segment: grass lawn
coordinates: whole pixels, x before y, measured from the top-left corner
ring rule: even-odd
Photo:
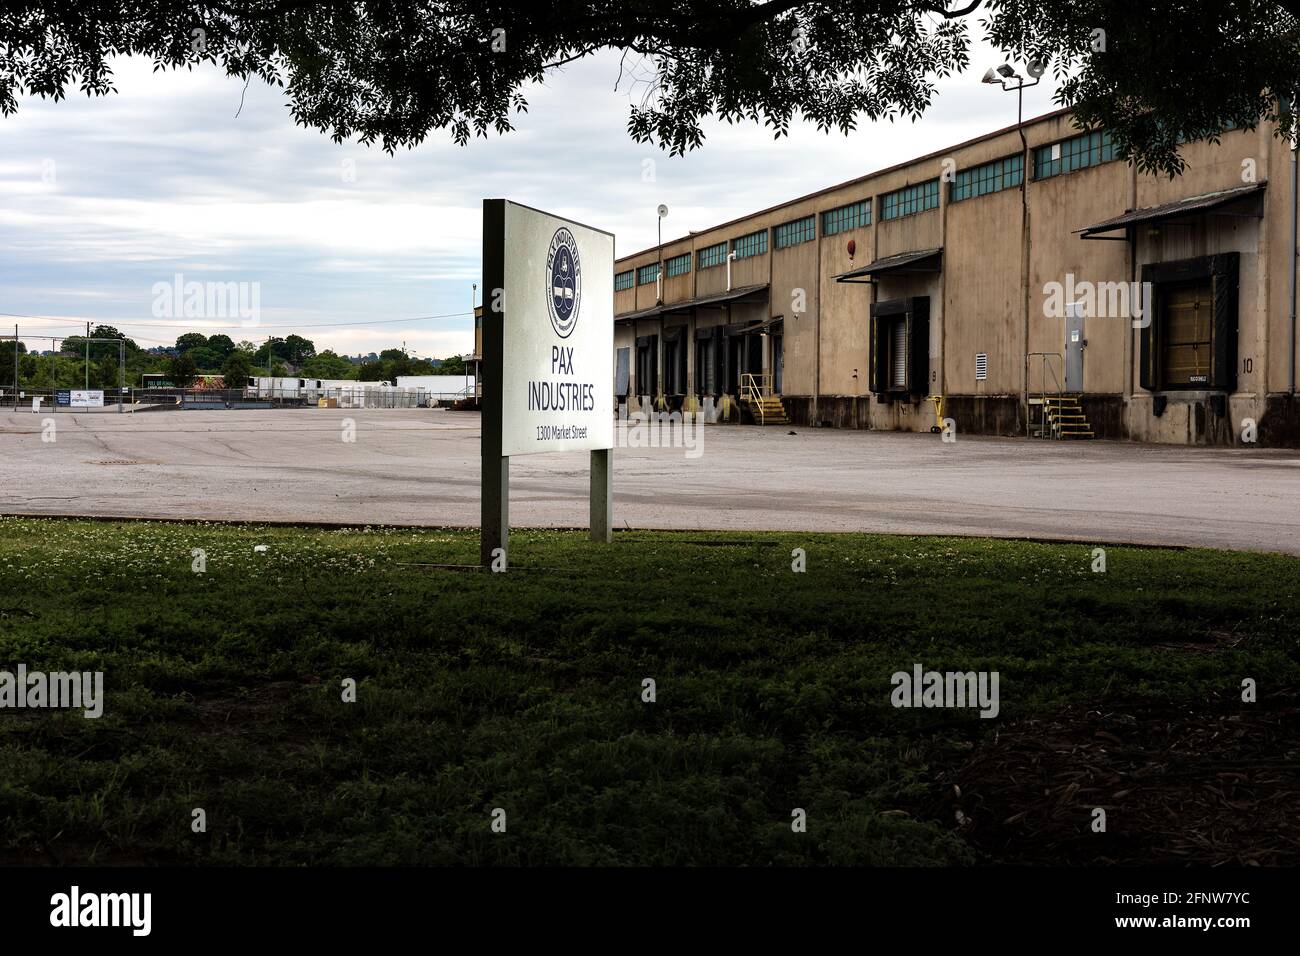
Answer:
[[[964,864],[998,862],[1296,862],[1300,725],[1300,561],[1280,556],[1109,547],[1106,573],[1093,573],[1090,546],[858,535],[621,532],[608,547],[571,532],[514,532],[509,574],[462,572],[419,565],[475,563],[475,532],[85,522],[0,518],[0,670],[103,670],[107,704],[99,720],[71,712],[0,709],[0,863],[441,864]],[[989,670],[1000,674],[1000,713],[892,707],[890,675],[919,663],[927,670]],[[807,573],[791,572],[791,549],[807,549]],[[1258,682],[1258,703],[1241,702],[1242,679]],[[807,833],[791,832],[792,809],[807,810]],[[1107,832],[1090,831],[1094,807],[1107,809]],[[191,832],[192,809],[206,810],[207,833]],[[342,702],[343,679],[357,680],[357,703]],[[491,831],[493,808],[506,810],[506,833]],[[643,678],[655,680],[657,702],[642,702]],[[206,572],[192,571],[194,548],[206,552]]]

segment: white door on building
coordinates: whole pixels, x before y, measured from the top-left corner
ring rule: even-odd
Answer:
[[[1084,389],[1084,349],[1086,344],[1083,311],[1080,303],[1071,303],[1066,305],[1065,327],[1065,392],[1082,393]]]

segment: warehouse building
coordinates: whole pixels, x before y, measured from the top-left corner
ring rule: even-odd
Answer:
[[[693,408],[728,396],[756,422],[788,419],[801,425],[930,431],[949,418],[959,433],[1117,438],[1193,444],[1300,444],[1296,389],[1295,286],[1295,173],[1291,145],[1267,125],[1183,145],[1186,171],[1177,179],[1148,175],[1117,159],[1107,132],[1080,132],[1062,110],[619,259],[615,264],[616,392],[633,407]]]

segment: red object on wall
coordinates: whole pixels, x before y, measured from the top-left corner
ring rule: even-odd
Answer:
[[[856,246],[855,240],[850,239],[847,244],[847,252],[851,259],[855,256]]]

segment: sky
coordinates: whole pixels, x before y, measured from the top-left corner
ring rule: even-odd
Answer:
[[[154,73],[148,60],[118,59],[115,94],[91,99],[77,92],[61,103],[26,97],[14,117],[0,118],[0,333],[18,332],[31,348],[49,349],[49,335],[74,335],[88,321],[116,326],[143,347],[172,344],[182,332],[226,333],[236,342],[299,333],[323,349],[354,355],[403,346],[416,356],[438,358],[472,351],[471,284],[478,281],[483,197],[503,197],[614,232],[618,256],[655,244],[657,205],[667,204],[666,241],[1015,123],[1016,96],[979,82],[984,71],[1005,58],[978,40],[968,73],[941,81],[931,108],[920,121],[865,123],[848,136],[798,125],[782,140],[759,127],[707,123],[704,147],[680,158],[632,141],[625,131],[632,89],[615,89],[619,56],[609,52],[568,66],[526,93],[530,106],[511,133],[459,147],[437,131],[418,147],[390,156],[377,147],[333,143],[325,133],[294,126],[283,92],[255,80],[248,85],[213,68]],[[1026,117],[1053,110],[1051,74],[1024,95]],[[186,300],[198,285],[215,294],[201,314],[186,313]]]

